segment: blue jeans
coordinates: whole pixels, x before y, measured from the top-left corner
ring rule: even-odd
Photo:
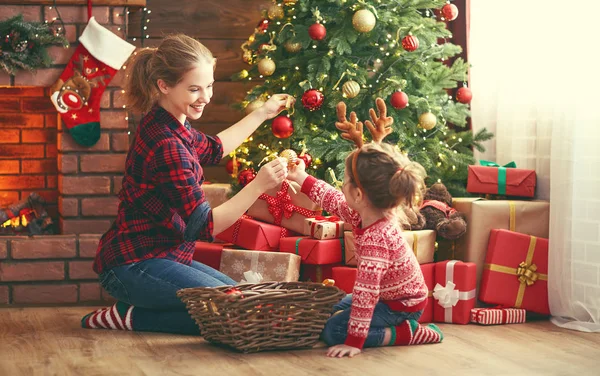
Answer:
[[[375,307],[367,338],[364,345],[366,347],[375,347],[382,346],[384,341],[385,329],[393,326],[397,326],[406,320],[418,320],[424,311],[409,312],[393,311],[384,303],[378,302]],[[339,311],[343,311],[336,314],[329,318],[321,335],[321,339],[330,346],[344,343],[346,339],[348,330],[348,324],[350,317],[352,298],[352,294],[348,294],[337,304],[333,307],[333,314]]]
[[[225,285],[236,285],[235,281],[222,273],[210,267],[195,261],[189,266],[170,260],[156,258],[116,267],[105,272],[100,275],[100,282],[103,288],[113,297],[118,300],[134,306],[132,319],[133,329],[137,331],[145,331],[187,334],[200,334],[199,328],[188,313],[184,303],[176,296],[176,292],[182,288],[201,287],[213,287]]]

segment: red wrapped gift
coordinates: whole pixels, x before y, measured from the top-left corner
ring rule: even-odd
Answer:
[[[491,232],[480,287],[480,300],[486,303],[502,305],[504,307],[515,307],[542,314],[550,314],[548,299],[548,240],[515,232],[504,230],[493,229]]]
[[[471,310],[471,322],[483,325],[510,324],[525,323],[526,321],[526,310],[514,308],[475,308]]]
[[[312,265],[302,264],[300,268],[300,281],[318,282],[322,282],[326,279],[333,279],[333,268],[338,266],[341,264],[317,265]]]
[[[493,162],[481,161],[482,166],[468,166],[468,170],[467,191],[472,193],[495,194],[508,196],[529,197],[534,197],[536,185],[536,174],[534,170],[520,169],[516,168],[513,162],[504,166],[499,166]]]
[[[272,251],[278,249],[281,237],[297,235],[296,234],[282,227],[254,220],[244,216],[232,226],[220,234],[216,236],[217,238],[234,244],[240,247],[247,249],[265,251]]]
[[[433,292],[435,281],[435,264],[421,264],[420,267],[429,291],[428,295],[427,304],[421,316],[417,322],[424,323],[428,323],[433,322],[434,309],[434,305]]]
[[[337,266],[332,269],[332,278],[335,282],[335,286],[341,289],[349,294],[352,293],[354,285],[356,279],[357,269],[352,267],[342,266]]]
[[[433,297],[435,300],[433,317],[435,322],[442,322],[458,324],[469,324],[471,317],[471,309],[475,308],[476,298],[476,263],[467,263],[455,260],[435,263],[435,276],[436,284],[433,290]]]
[[[315,264],[319,265],[332,264],[337,264],[343,261],[344,244],[343,239],[335,239],[319,240],[306,237],[287,237],[280,240],[280,252],[284,252],[293,253],[301,256],[303,264]]]
[[[234,248],[235,246],[230,243],[210,243],[197,241],[195,245],[195,249],[193,259],[194,260],[209,266],[217,270],[219,270],[221,260],[222,252],[224,248]]]

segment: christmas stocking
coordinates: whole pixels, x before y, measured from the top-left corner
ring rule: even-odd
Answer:
[[[134,50],[134,46],[130,44],[99,24],[92,16],[79,39],[80,43],[59,79],[50,89],[52,102],[60,114],[65,125],[76,142],[87,147],[94,145],[100,139],[100,100],[106,87]]]

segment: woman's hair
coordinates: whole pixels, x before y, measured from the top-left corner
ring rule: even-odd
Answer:
[[[212,63],[214,68],[216,61],[209,49],[197,40],[182,34],[176,34],[165,37],[158,48],[147,48],[137,51],[128,63],[126,77],[124,86],[126,102],[129,108],[134,111],[143,113],[148,112],[158,99],[160,93],[157,82],[160,78],[170,87],[173,87],[183,79],[184,74],[193,69],[195,64],[202,62]]]
[[[348,156],[345,163],[351,183],[362,188],[367,197],[376,208],[385,209],[392,209],[401,205],[414,206],[421,198],[425,187],[424,180],[426,173],[423,167],[416,162],[412,162],[404,155],[388,144],[368,143]],[[353,170],[353,161],[356,157],[356,171]]]

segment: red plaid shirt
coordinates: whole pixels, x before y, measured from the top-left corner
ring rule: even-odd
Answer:
[[[211,240],[213,226],[212,213],[200,184],[204,181],[202,165],[219,164],[223,154],[222,143],[218,137],[211,137],[195,130],[187,123],[183,125],[167,111],[156,105],[141,121],[126,160],[126,167],[121,190],[119,194],[120,202],[117,219],[101,239],[94,263],[94,271],[99,274],[113,267],[152,258],[166,258],[185,264],[191,264],[196,239]]]

